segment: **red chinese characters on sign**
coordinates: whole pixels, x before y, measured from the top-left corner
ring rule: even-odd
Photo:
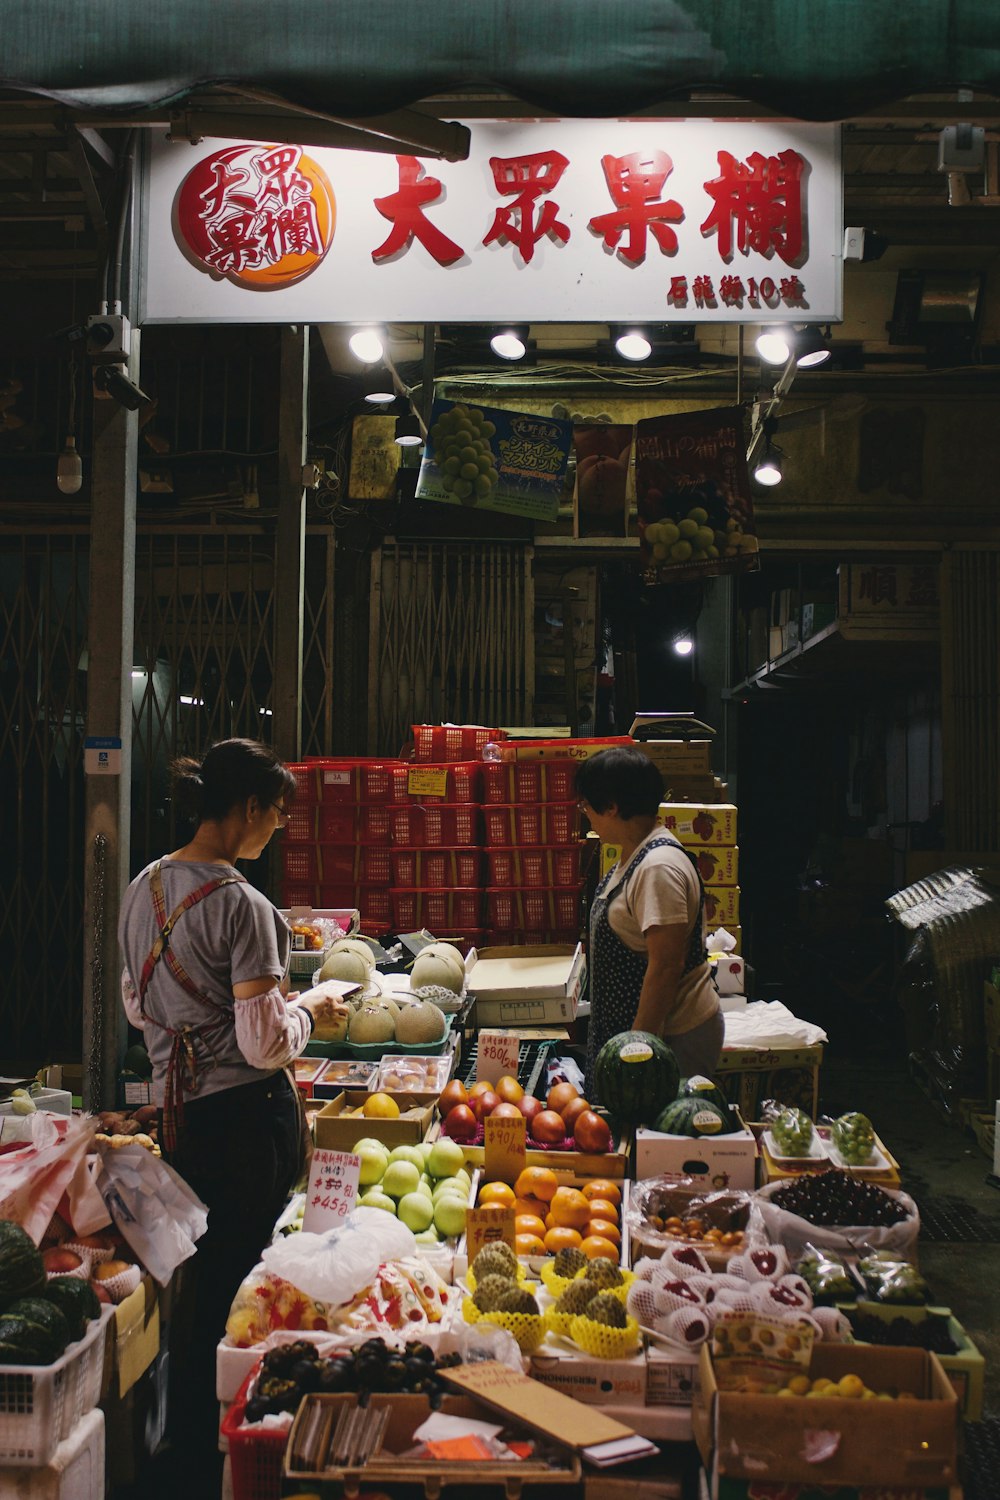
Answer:
[[[537,219],[534,214],[539,200],[553,192],[569,163],[567,158],[557,151],[545,151],[511,158],[490,157],[490,164],[497,192],[504,196],[511,196],[514,200],[497,208],[493,224],[483,240],[484,246],[496,242],[514,244],[526,265],[533,259],[535,246],[547,235],[565,244],[570,238],[570,229],[558,219],[559,207],[553,200],[541,204]]]
[[[396,156],[399,172],[399,189],[394,193],[374,200],[375,208],[394,226],[386,240],[372,252],[372,260],[379,264],[408,249],[414,239],[418,240],[438,264],[444,266],[453,265],[463,257],[464,250],[427,218],[424,212],[426,206],[443,198],[444,190],[440,180],[425,173],[417,158],[410,156]]]
[[[269,289],[290,286],[312,272],[326,255],[334,235],[336,210],[332,188],[323,170],[297,146],[242,144],[211,154],[196,166],[184,180],[178,193],[176,223],[184,248],[205,271],[251,289]]]
[[[788,149],[773,157],[754,152],[743,163],[726,151],[718,151],[719,176],[703,185],[715,204],[700,228],[703,235],[717,234],[720,257],[727,261],[732,259],[734,242],[742,254],[755,253],[768,257],[775,253],[789,266],[799,265],[804,242],[802,180],[806,164],[799,152]]]
[[[609,154],[602,157],[602,166],[610,194],[617,211],[596,216],[590,220],[590,229],[601,235],[607,249],[616,249],[624,232],[628,231],[628,242],[620,252],[623,260],[634,265],[641,263],[646,255],[647,230],[651,233],[664,254],[676,253],[678,246],[676,232],[669,226],[684,219],[684,211],[676,200],[661,201],[662,188],[673,169],[672,159],[664,151],[654,151],[646,155],[638,151],[618,158]]]

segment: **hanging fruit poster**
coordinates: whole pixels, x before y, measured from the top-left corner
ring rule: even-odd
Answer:
[[[760,566],[746,455],[745,414],[741,405],[639,420],[636,427],[636,493],[640,540],[640,557],[645,580],[650,583],[758,570]]]
[[[482,407],[469,402],[435,400],[416,490],[416,498],[485,511],[502,512],[537,521],[555,521],[572,445],[572,423],[555,418]]]

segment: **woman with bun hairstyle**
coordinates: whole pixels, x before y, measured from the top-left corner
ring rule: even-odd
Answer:
[[[149,865],[130,884],[122,901],[118,935],[125,962],[121,988],[128,1021],[142,1031],[152,1065],[154,1100],[160,1111],[160,1141],[164,1156],[208,1207],[208,1225],[195,1254],[191,1337],[177,1391],[184,1409],[184,1450],[202,1460],[217,1450],[215,1355],[238,1284],[257,1261],[302,1164],[300,1106],[286,1067],[302,1052],[317,1018],[342,1007],[331,1001],[302,1002],[284,992],[291,933],[282,915],[236,868],[237,861],[258,859],[277,829],[285,825],[296,786],[294,776],[270,748],[249,739],[228,739],[212,745],[201,762],[183,757],[170,768],[177,808],[197,825],[186,844]]]
[[[656,821],[664,789],[660,769],[640,750],[622,746],[600,752],[580,764],[574,778],[582,810],[602,841],[621,846],[620,859],[597,886],[590,919],[591,1014],[588,1041],[587,1092],[591,1096],[594,1060],[603,1043],[626,1030],[641,1030],[661,1037],[674,1052],[682,1075],[713,1076],[724,1041],[724,1021],[705,951],[704,888],[693,856]]]

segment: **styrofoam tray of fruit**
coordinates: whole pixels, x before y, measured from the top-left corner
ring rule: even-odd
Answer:
[[[450,1053],[446,1056],[431,1054],[390,1053],[383,1056],[378,1067],[376,1089],[388,1091],[405,1091],[412,1090],[441,1092],[450,1077],[454,1058]]]
[[[448,1048],[454,1016],[446,1015],[444,1033],[438,1043],[425,1042],[408,1044],[393,1040],[378,1043],[324,1042],[309,1041],[304,1049],[305,1055],[333,1058],[353,1058],[378,1061],[388,1054],[409,1054],[417,1056],[441,1055]]]
[[[771,1129],[766,1129],[763,1133],[766,1146],[772,1158],[778,1162],[798,1162],[822,1160],[829,1155],[830,1143],[823,1140],[818,1131],[814,1130],[807,1151],[796,1155],[790,1155],[781,1149]]]

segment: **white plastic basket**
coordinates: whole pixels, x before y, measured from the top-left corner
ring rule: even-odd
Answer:
[[[70,1345],[58,1361],[46,1366],[0,1365],[0,1466],[38,1467],[48,1464],[60,1442],[68,1437],[81,1418],[97,1405],[100,1398],[107,1330],[115,1308],[102,1304],[100,1318],[92,1321],[82,1339]]]

